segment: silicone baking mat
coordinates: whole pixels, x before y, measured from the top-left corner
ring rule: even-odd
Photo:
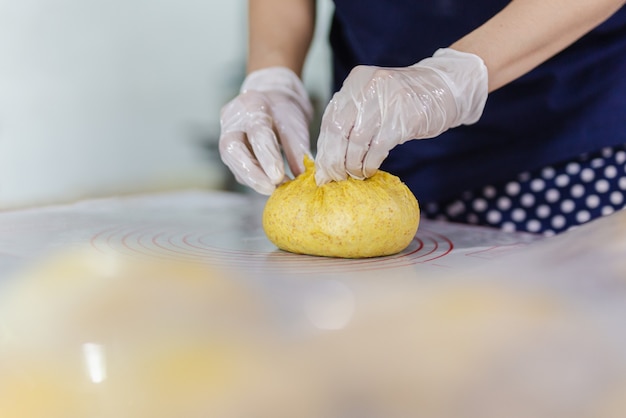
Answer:
[[[265,199],[260,196],[207,191],[186,191],[171,193],[84,201],[71,204],[0,213],[0,268],[5,274],[12,266],[44,256],[49,252],[88,246],[102,252],[113,252],[130,257],[168,257],[198,263],[218,264],[251,271],[257,274],[326,274],[353,275],[357,273],[377,271],[397,271],[422,277],[424,272],[442,272],[452,269],[461,269],[500,258],[540,239],[537,235],[518,233],[507,233],[492,229],[422,220],[418,232],[408,248],[396,255],[366,259],[340,259],[291,254],[277,249],[266,237],[262,229],[261,218]]]

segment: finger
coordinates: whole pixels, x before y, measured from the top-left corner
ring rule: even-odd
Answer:
[[[351,177],[362,180],[369,177],[364,169],[364,161],[367,155],[370,151],[373,137],[379,135],[381,124],[381,110],[379,106],[378,100],[370,100],[365,96],[359,104],[359,110],[355,122],[354,127],[348,138],[348,145],[346,153],[346,171]]]
[[[364,158],[362,165],[362,172],[364,177],[368,178],[374,175],[388,155],[390,150],[387,141],[382,141],[375,137],[372,141],[369,149],[367,153]]]
[[[247,130],[247,138],[256,159],[266,175],[274,185],[279,184],[285,176],[283,158],[281,154],[277,138],[272,128],[272,125],[265,121],[257,123],[252,123]]]
[[[251,160],[264,171],[267,178],[275,185],[280,183],[284,177],[284,165],[279,145],[274,132],[272,118],[268,113],[269,105],[265,96],[252,90],[241,95],[223,109],[221,117],[222,131],[224,135],[230,132],[245,132],[246,138],[239,143],[250,146],[252,150],[247,150],[248,154],[252,155]]]
[[[220,137],[219,146],[220,156],[225,165],[229,168],[239,183],[250,187],[259,193],[266,195],[270,195],[274,190],[275,186],[266,174],[246,144],[244,132],[231,132],[225,134]]]
[[[345,100],[338,92],[327,107],[322,118],[320,134],[318,139],[316,163],[316,181],[318,185],[322,185],[331,181],[341,181],[347,178],[345,163],[349,134],[352,129],[356,115],[356,109],[351,100]]]
[[[310,151],[309,126],[309,118],[305,113],[298,111],[294,111],[294,107],[293,103],[287,102],[283,105],[276,105],[274,111],[274,122],[275,128],[278,133],[279,140],[291,171],[295,177],[304,172],[303,156],[307,155],[312,158]]]
[[[358,137],[356,142],[352,140],[356,138],[353,134],[348,141],[348,145],[346,153],[345,168],[348,175],[353,178],[360,180],[362,180],[366,178],[363,171],[363,162],[370,146],[368,142],[363,143]]]
[[[407,125],[410,123],[416,123],[420,118],[406,114],[406,109],[410,106],[406,102],[395,100],[387,102],[386,106],[380,110],[381,120],[379,128],[375,131],[368,150],[363,161],[362,169],[364,177],[371,177],[375,173],[394,147],[406,140],[409,129]]]

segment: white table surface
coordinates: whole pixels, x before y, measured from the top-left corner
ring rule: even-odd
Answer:
[[[447,401],[430,405],[436,409],[458,401],[461,409],[470,393],[477,411],[493,407],[494,392],[508,403],[502,408],[515,408],[535,418],[553,416],[611,418],[626,415],[620,400],[626,397],[626,212],[622,211],[549,239],[535,235],[423,220],[412,244],[397,256],[355,260],[314,257],[287,253],[276,249],[263,233],[261,222],[264,197],[208,191],[184,191],[170,193],[101,199],[0,213],[0,286],[0,314],[4,304],[17,321],[0,324],[0,355],[12,332],[40,313],[47,326],[30,330],[40,340],[50,327],[57,327],[71,337],[75,319],[82,314],[64,306],[45,316],[48,295],[36,286],[20,289],[20,280],[29,281],[23,272],[43,260],[84,251],[127,261],[165,260],[219,267],[260,295],[276,316],[278,329],[285,339],[305,335],[337,338],[337,346],[322,354],[309,346],[299,353],[307,365],[320,363],[314,373],[323,375],[319,389],[339,379],[355,379],[355,369],[344,368],[346,352],[361,354],[353,360],[359,375],[385,376],[395,383],[415,361],[442,352],[462,368],[476,369],[461,393],[445,393],[432,386],[433,394]],[[198,302],[197,295],[186,292],[184,282],[172,284],[172,299],[151,300],[140,288],[125,288],[139,293],[138,309],[121,313],[132,318],[138,311],[153,325],[167,323],[165,315],[178,313],[181,306]],[[11,301],[11,292],[39,301],[36,309]],[[517,371],[515,385],[501,384],[498,373]],[[530,387],[547,397],[543,401],[525,398]],[[448,372],[444,362],[430,370],[435,377]],[[482,364],[470,359],[478,353],[493,361]],[[426,384],[417,370],[409,384]],[[388,318],[390,326],[380,328],[377,318]],[[389,342],[396,340],[407,343],[407,351]],[[437,410],[432,417],[458,417]],[[90,286],[88,274],[76,287]],[[100,350],[111,348],[111,341],[103,341]],[[293,385],[311,383],[305,377]],[[476,326],[476,332],[458,333]],[[572,408],[581,414],[566,416]],[[420,331],[430,336],[420,341]],[[55,296],[62,299],[68,296],[62,292]],[[60,284],[71,290],[71,282]],[[406,342],[405,335],[417,339]],[[610,403],[610,413],[602,409]]]
[[[279,250],[266,238],[261,225],[261,216],[265,198],[257,196],[208,191],[185,191],[170,193],[84,201],[71,204],[43,207],[0,213],[0,276],[6,276],[12,266],[42,257],[51,252],[87,246],[98,250],[118,252],[131,257],[135,255],[182,258],[192,261],[246,268],[265,275],[280,274],[334,274],[344,276],[356,276],[364,271],[392,272],[418,276],[452,270],[460,271],[476,264],[483,264],[518,250],[542,238],[535,235],[519,233],[507,233],[487,228],[474,227],[422,220],[415,239],[406,250],[397,255],[380,258],[355,260],[323,258],[291,254]]]

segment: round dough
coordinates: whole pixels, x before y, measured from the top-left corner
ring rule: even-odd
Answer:
[[[263,228],[269,239],[279,248],[293,253],[346,258],[360,258],[382,256],[398,253],[407,247],[413,239],[418,228],[420,213],[418,202],[406,185],[397,177],[380,170],[373,176],[365,180],[348,179],[344,181],[328,183],[319,187],[315,183],[313,161],[305,157],[305,172],[296,178],[279,186],[267,201],[263,215]]]

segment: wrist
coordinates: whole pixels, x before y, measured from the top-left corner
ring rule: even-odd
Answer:
[[[450,127],[473,124],[480,119],[488,96],[488,72],[484,62],[477,55],[448,48],[441,48],[436,51],[433,56],[420,61],[413,67],[428,68],[436,73],[444,83],[447,93],[451,95],[456,105],[456,113],[450,122]]]
[[[296,73],[287,67],[279,66],[274,66],[253,71],[246,76],[239,91],[243,93],[249,90],[264,91],[286,91],[293,92],[299,96],[309,98],[303,83]]]
[[[305,87],[303,83],[296,73],[287,67],[275,66],[254,71],[247,76],[241,86],[240,91],[241,94],[251,91],[279,93],[284,95],[289,98],[298,105],[309,121],[313,118],[313,107]]]

